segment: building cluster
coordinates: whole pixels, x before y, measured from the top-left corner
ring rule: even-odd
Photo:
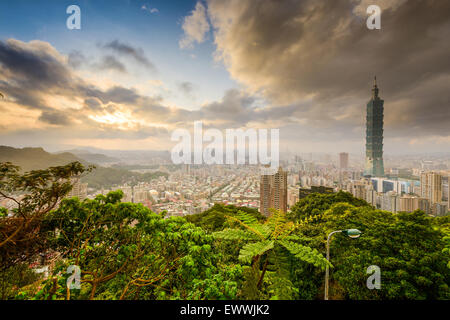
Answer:
[[[184,166],[180,169],[170,173],[168,178],[160,177],[149,182],[142,182],[132,186],[128,184],[117,186],[113,190],[121,189],[124,193],[123,202],[141,203],[155,212],[167,211],[167,216],[183,216],[202,212],[210,208],[217,203],[255,208],[259,208],[259,181],[258,168],[250,166]],[[101,193],[105,194],[112,190],[102,190]]]
[[[354,181],[348,181],[344,187],[345,190],[351,193],[356,197],[364,200],[379,209],[394,212],[411,212],[417,210],[421,210],[429,214],[436,216],[446,215],[449,209],[448,173],[422,172],[420,176],[420,180],[411,180],[399,179],[393,180],[385,178],[365,178]]]

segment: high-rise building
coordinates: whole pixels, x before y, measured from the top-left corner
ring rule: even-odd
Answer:
[[[420,193],[421,197],[428,199],[430,202],[430,206],[436,203],[440,203],[442,200],[442,175],[435,172],[422,172],[420,178],[420,185],[421,189]]]
[[[394,191],[390,191],[382,194],[381,199],[381,210],[391,211],[390,212],[396,213],[401,210],[400,209],[401,204],[400,203],[400,198],[398,194]]]
[[[405,212],[412,212],[416,210],[421,210],[425,212],[426,213],[430,213],[430,207],[428,199],[422,198],[415,196],[407,195],[405,195],[400,198],[400,211]]]
[[[435,216],[445,216],[448,212],[448,208],[447,203],[434,203],[432,207],[432,214]]]
[[[375,76],[374,85],[372,92],[372,99],[368,102],[366,112],[366,158],[364,176],[380,177],[384,177],[383,148],[383,124],[384,102],[379,96],[379,90],[377,86],[376,78]]]
[[[265,172],[261,175],[260,186],[260,211],[263,215],[267,216],[271,215],[269,209],[272,208],[284,211],[285,213],[287,210],[287,173],[280,166],[278,170],[274,175],[269,172]]]
[[[349,154],[344,152],[343,152],[339,154],[340,164],[340,169],[347,169],[349,166]]]
[[[443,202],[447,202],[448,207],[450,208],[450,176],[444,176],[443,174],[442,181],[442,200]]]
[[[81,183],[79,178],[74,178],[76,179],[72,179],[72,188],[70,192],[68,193],[67,198],[77,197],[81,200],[83,200],[87,198],[87,190],[88,184],[86,183]]]
[[[447,194],[448,206],[449,211],[450,209],[450,174],[447,179]]]

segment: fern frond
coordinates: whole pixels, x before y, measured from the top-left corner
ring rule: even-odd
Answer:
[[[328,262],[322,254],[315,249],[310,248],[294,242],[284,240],[280,240],[279,244],[286,248],[290,253],[301,260],[314,265],[314,266],[319,267],[323,270],[327,267],[326,266],[332,267],[331,263]]]
[[[268,225],[264,224],[258,224],[253,226],[253,229],[259,232],[263,237],[263,239],[268,239],[272,233],[272,230]]]
[[[224,229],[224,230],[216,232],[213,233],[213,236],[218,239],[231,240],[244,240],[246,241],[259,240],[259,237],[253,233],[245,230],[237,229]]]
[[[262,240],[266,238],[263,233],[262,233],[258,230],[261,225],[260,225],[255,218],[256,222],[256,223],[251,220],[244,220],[248,222],[247,223],[243,221],[237,217],[225,215],[225,218],[229,219],[228,220],[237,222],[243,227],[254,233]]]
[[[271,229],[274,234],[278,234],[279,230],[278,232],[279,227],[280,227],[286,224],[287,219],[285,213],[281,210],[277,210],[272,208],[268,210],[271,212],[271,216],[268,219],[266,223]]]
[[[290,235],[286,235],[281,238],[280,239],[280,240],[295,241],[295,242],[302,241],[310,241],[313,239],[304,236],[300,236],[295,234],[288,234]]]
[[[239,260],[244,263],[251,263],[253,257],[262,255],[263,254],[274,247],[274,243],[273,241],[265,240],[266,241],[261,241],[259,242],[246,244],[240,251]]]
[[[238,210],[238,212],[234,214],[235,217],[244,223],[248,225],[260,224],[259,223],[259,221],[252,215],[248,213],[241,210]]]
[[[303,227],[309,223],[317,221],[321,218],[321,214],[316,215],[307,217],[294,224],[290,224],[289,228],[286,229],[280,236],[281,239],[285,238],[287,236],[296,230],[302,227]]]

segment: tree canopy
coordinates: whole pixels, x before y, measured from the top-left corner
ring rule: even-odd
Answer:
[[[10,163],[1,163],[0,168],[0,196],[16,204],[12,209],[0,208],[0,299],[102,299],[106,300],[149,299],[323,299],[325,266],[330,267],[330,299],[450,299],[450,217],[431,217],[420,211],[397,214],[376,209],[345,192],[324,195],[313,194],[299,201],[289,213],[273,210],[269,218],[264,217],[257,210],[217,204],[205,212],[185,217],[165,217],[163,213],[157,214],[140,204],[122,202],[123,192],[119,190],[81,201],[77,198],[66,198],[73,178],[89,172],[79,163],[24,173]],[[325,260],[327,235],[332,231],[358,228],[363,234],[357,239],[351,239],[340,232],[332,238],[330,249],[330,261]],[[367,286],[368,272],[375,265],[381,272],[381,289],[371,289]],[[46,269],[41,274],[34,271],[37,267]]]

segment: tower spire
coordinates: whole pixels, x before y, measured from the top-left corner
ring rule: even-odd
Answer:
[[[373,99],[379,98],[378,97],[379,89],[378,90],[377,83],[377,79],[375,75],[374,79],[374,83],[372,91],[373,95]]]

